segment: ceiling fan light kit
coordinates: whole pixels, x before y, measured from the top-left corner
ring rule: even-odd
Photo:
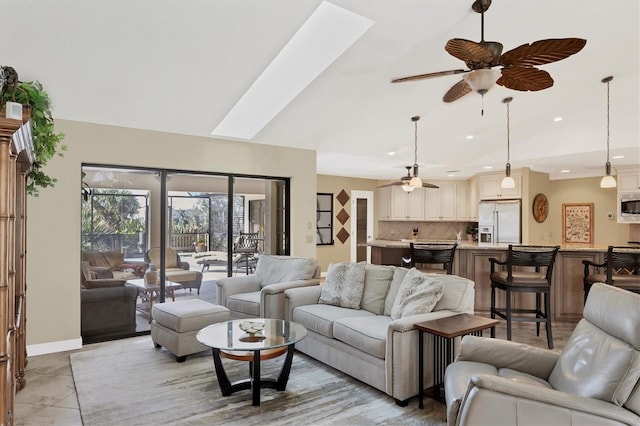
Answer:
[[[617,185],[615,178],[611,174],[611,164],[609,160],[610,152],[610,86],[610,82],[613,78],[611,75],[600,80],[607,85],[607,139],[606,137],[607,160],[605,166],[605,176],[601,179],[600,186],[602,188],[615,188]]]
[[[508,97],[503,99],[503,103],[505,103],[507,107],[507,160],[505,172],[505,176],[501,183],[501,188],[506,189],[510,189],[515,188],[515,181],[511,175],[510,152],[510,113],[509,104],[513,99],[512,97]]]
[[[538,69],[537,66],[562,60],[580,51],[586,45],[586,40],[578,38],[548,39],[539,40],[530,44],[526,43],[502,54],[503,43],[492,41],[484,41],[484,14],[489,8],[492,0],[475,0],[472,6],[473,11],[481,14],[481,38],[480,42],[457,38],[450,39],[445,46],[445,50],[451,55],[464,62],[468,69],[458,69],[428,73],[393,79],[393,83],[419,80],[456,74],[465,74],[462,79],[448,90],[443,97],[444,102],[454,102],[473,90],[483,96],[495,84],[514,90],[523,91],[537,91],[546,89],[554,85],[553,79],[548,72]],[[499,79],[497,70],[491,68],[501,66]]]

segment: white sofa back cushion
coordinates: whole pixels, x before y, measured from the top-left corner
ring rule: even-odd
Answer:
[[[326,276],[326,281],[322,286],[319,303],[354,309],[360,309],[360,305],[362,298],[364,288],[365,270],[366,262],[343,262],[329,264]]]
[[[454,275],[439,274],[435,273],[431,274],[438,282],[442,283],[444,290],[443,296],[437,303],[433,310],[435,311],[448,310],[459,312],[463,312],[466,308],[467,300],[468,298],[467,293],[473,290],[474,286],[473,282],[465,278]]]
[[[365,268],[364,282],[364,286],[362,298],[360,305],[361,308],[377,315],[383,315],[385,304],[385,299],[389,290],[394,274],[395,267],[389,266],[367,264]]]
[[[391,316],[391,311],[397,295],[400,285],[404,279],[409,269],[401,267],[395,267],[394,273],[387,295],[385,299],[384,310],[383,315],[387,316]]]
[[[317,260],[312,258],[305,258],[286,256],[269,255],[261,254],[258,258],[256,269],[256,274],[259,279],[261,288],[271,284],[301,280],[309,280],[313,277],[317,268]]]
[[[443,293],[443,285],[432,274],[421,273],[416,269],[412,267],[406,275],[400,286],[393,305],[390,316],[392,320],[414,315],[427,313],[431,312],[442,297]]]

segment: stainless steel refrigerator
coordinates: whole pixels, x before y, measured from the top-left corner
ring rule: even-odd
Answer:
[[[500,244],[519,244],[521,241],[521,200],[506,200],[504,201],[481,201],[479,205],[478,216],[479,220],[478,225],[479,240],[479,245]]]

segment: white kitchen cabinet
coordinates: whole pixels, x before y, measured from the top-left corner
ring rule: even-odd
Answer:
[[[468,201],[468,206],[469,220],[474,221],[478,221],[478,205],[479,201],[478,192],[478,187],[477,183],[478,179],[474,176],[473,178],[469,180]]]
[[[515,182],[515,187],[510,189],[503,189],[501,186],[502,179],[506,176],[502,173],[488,174],[482,174],[478,176],[479,194],[480,200],[492,200],[504,198],[505,199],[516,199],[521,198],[521,176],[513,173],[511,175]]]
[[[391,220],[424,220],[424,188],[417,188],[410,192],[406,192],[399,186],[391,186]]]
[[[391,220],[391,187],[382,187],[376,189],[376,201],[378,216],[378,220]]]
[[[618,192],[640,192],[640,171],[632,171],[628,172],[618,172],[617,176],[617,182]]]
[[[430,221],[445,221],[468,220],[468,206],[469,202],[468,195],[468,184],[465,182],[432,182],[440,187],[438,188],[425,188],[425,220]]]

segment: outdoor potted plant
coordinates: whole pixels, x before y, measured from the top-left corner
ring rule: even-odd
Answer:
[[[206,251],[206,246],[205,241],[203,238],[199,238],[196,244],[195,248],[196,252],[202,252]]]

